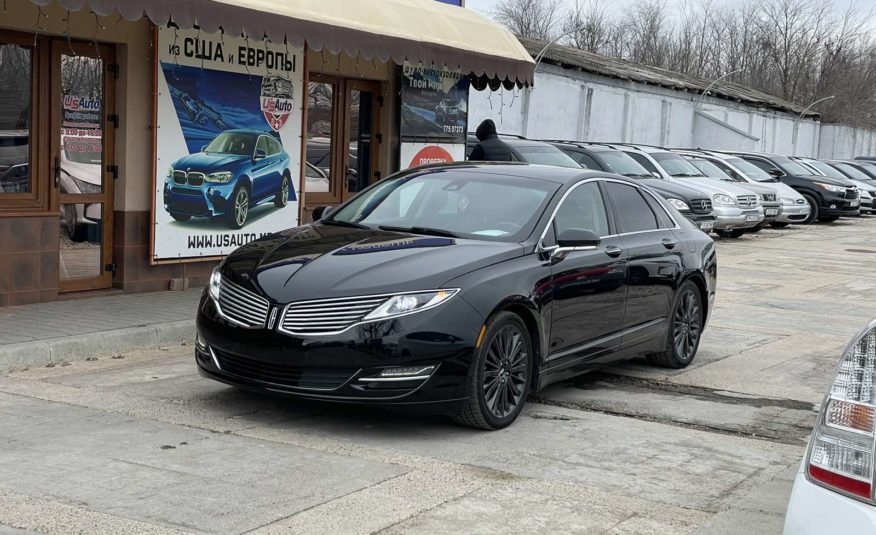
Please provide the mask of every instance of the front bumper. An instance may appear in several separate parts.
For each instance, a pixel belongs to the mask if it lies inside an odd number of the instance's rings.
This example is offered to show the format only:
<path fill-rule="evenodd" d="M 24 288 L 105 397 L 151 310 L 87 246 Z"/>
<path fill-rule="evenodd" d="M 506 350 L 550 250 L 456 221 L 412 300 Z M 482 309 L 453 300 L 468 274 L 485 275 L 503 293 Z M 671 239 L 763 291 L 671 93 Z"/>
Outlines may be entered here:
<path fill-rule="evenodd" d="M 197 325 L 200 337 L 207 347 L 196 346 L 196 362 L 201 375 L 222 382 L 260 391 L 296 397 L 345 402 L 430 406 L 437 412 L 453 411 L 467 397 L 467 387 L 475 343 L 484 319 L 464 300 L 458 297 L 434 309 L 392 319 L 358 325 L 334 336 L 291 336 L 272 329 L 246 329 L 237 327 L 218 316 L 213 300 L 204 295 L 199 306 Z M 369 381 L 386 368 L 436 366 L 425 379 Z"/>
<path fill-rule="evenodd" d="M 820 208 L 820 216 L 824 217 L 843 216 L 856 216 L 860 214 L 860 198 L 848 199 L 841 194 L 830 192 L 822 196 Z"/>
<path fill-rule="evenodd" d="M 767 224 L 776 221 L 781 214 L 783 210 L 783 204 L 779 202 L 772 202 L 768 203 L 763 203 L 762 206 L 764 214 L 764 218 L 762 224 Z"/>
<path fill-rule="evenodd" d="M 792 204 L 794 205 L 784 204 L 781 212 L 775 221 L 779 223 L 800 223 L 808 217 L 810 213 L 810 209 L 809 205 L 804 203 L 805 204 Z"/>
<path fill-rule="evenodd" d="M 864 535 L 876 533 L 876 507 L 842 495 L 815 484 L 808 480 L 803 472 L 799 471 L 795 479 L 785 519 L 784 535 L 830 535 L 834 534 L 853 535 Z"/>
<path fill-rule="evenodd" d="M 764 212 L 762 207 L 758 206 L 754 208 L 746 209 L 738 207 L 731 207 L 719 206 L 713 208 L 713 212 L 716 218 L 715 230 L 726 230 L 755 227 L 764 221 Z"/>
<path fill-rule="evenodd" d="M 683 216 L 695 224 L 700 229 L 707 233 L 714 229 L 716 219 L 714 215 L 708 214 L 695 214 L 691 212 L 680 212 Z"/>
<path fill-rule="evenodd" d="M 224 184 L 205 183 L 200 186 L 179 185 L 166 181 L 163 196 L 164 209 L 169 213 L 200 217 L 206 217 L 219 216 L 225 213 L 236 184 L 232 181 Z"/>

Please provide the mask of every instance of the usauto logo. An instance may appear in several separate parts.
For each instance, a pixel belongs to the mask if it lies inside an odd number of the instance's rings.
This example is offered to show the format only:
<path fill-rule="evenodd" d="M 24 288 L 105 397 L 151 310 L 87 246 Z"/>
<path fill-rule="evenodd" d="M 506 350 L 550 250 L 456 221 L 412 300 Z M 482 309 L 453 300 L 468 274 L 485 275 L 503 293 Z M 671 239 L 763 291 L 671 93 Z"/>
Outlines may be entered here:
<path fill-rule="evenodd" d="M 64 95 L 63 105 L 64 109 L 71 110 L 100 111 L 101 99 L 76 96 L 72 95 Z"/>
<path fill-rule="evenodd" d="M 269 75 L 262 78 L 260 97 L 260 108 L 268 124 L 273 130 L 278 132 L 284 126 L 294 109 L 293 88 L 291 81 L 276 75 Z"/>

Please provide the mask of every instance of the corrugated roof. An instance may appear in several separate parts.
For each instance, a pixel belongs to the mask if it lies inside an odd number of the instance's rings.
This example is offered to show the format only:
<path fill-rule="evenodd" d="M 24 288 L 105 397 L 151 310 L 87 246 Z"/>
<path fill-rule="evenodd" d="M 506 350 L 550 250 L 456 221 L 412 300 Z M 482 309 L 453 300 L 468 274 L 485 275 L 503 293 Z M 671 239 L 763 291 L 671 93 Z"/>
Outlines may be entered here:
<path fill-rule="evenodd" d="M 553 43 L 543 55 L 543 61 L 566 68 L 571 67 L 608 77 L 698 93 L 704 92 L 714 80 L 708 79 L 632 62 Z M 709 89 L 710 96 L 727 99 L 754 106 L 766 107 L 785 112 L 800 114 L 804 108 L 783 99 L 743 85 L 728 81 L 720 80 Z M 534 58 L 544 48 L 547 42 L 518 36 L 519 40 Z M 810 110 L 805 115 L 809 117 L 819 117 L 819 113 Z"/>

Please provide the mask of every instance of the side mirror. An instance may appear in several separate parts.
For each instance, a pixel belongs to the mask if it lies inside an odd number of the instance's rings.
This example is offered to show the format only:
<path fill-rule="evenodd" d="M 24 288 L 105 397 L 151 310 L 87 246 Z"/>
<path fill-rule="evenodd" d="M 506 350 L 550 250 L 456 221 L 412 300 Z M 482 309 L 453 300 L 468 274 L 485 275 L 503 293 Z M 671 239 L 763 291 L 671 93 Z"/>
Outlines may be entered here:
<path fill-rule="evenodd" d="M 594 249 L 599 246 L 601 239 L 592 231 L 588 229 L 571 228 L 563 231 L 559 234 L 556 240 L 557 244 L 561 249 L 570 248 L 581 248 Z"/>
<path fill-rule="evenodd" d="M 662 179 L 663 178 L 660 174 L 660 173 L 656 171 L 653 171 L 649 173 L 654 177 L 658 179 Z"/>
<path fill-rule="evenodd" d="M 255 158 L 253 159 L 257 160 L 264 159 L 267 155 L 265 150 L 261 149 L 256 149 L 255 154 Z"/>
<path fill-rule="evenodd" d="M 327 206 L 319 206 L 314 209 L 312 213 L 314 221 L 317 221 L 329 215 L 333 207 Z"/>
<path fill-rule="evenodd" d="M 785 176 L 785 173 L 779 169 L 777 169 L 779 168 L 769 169 L 768 174 L 773 177 L 778 178 Z"/>

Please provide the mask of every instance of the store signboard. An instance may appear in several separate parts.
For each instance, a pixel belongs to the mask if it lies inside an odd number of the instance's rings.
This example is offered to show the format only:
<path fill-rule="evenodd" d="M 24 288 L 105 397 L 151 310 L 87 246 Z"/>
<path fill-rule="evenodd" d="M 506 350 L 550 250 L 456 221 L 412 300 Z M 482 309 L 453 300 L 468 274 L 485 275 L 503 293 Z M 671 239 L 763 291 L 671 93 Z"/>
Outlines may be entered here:
<path fill-rule="evenodd" d="M 405 64 L 402 69 L 401 91 L 400 164 L 402 169 L 446 161 L 464 160 L 467 126 L 467 107 L 470 82 L 468 77 L 458 72 Z"/>
<path fill-rule="evenodd" d="M 153 261 L 191 259 L 226 255 L 238 247 L 267 234 L 298 225 L 301 157 L 301 130 L 303 114 L 303 51 L 289 46 L 191 30 L 160 28 L 158 34 L 156 154 L 153 225 Z"/>

